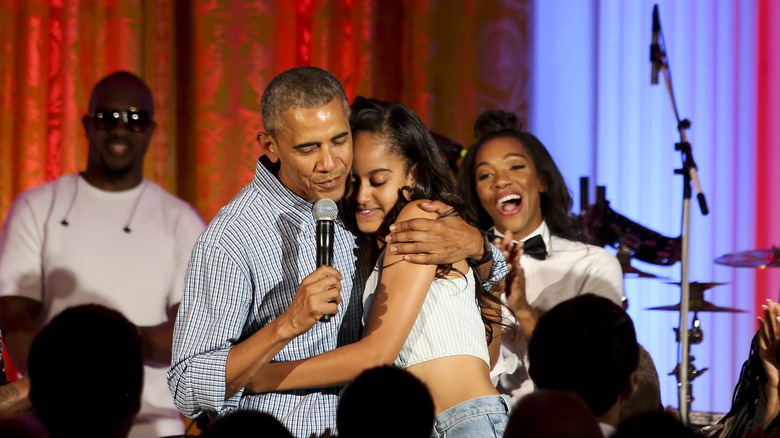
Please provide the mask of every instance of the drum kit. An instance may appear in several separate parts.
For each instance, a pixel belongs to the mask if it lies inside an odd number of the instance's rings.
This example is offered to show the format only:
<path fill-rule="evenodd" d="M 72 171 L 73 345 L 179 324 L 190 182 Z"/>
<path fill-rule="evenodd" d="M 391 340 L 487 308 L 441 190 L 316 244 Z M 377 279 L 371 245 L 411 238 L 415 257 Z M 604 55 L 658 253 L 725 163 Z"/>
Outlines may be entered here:
<path fill-rule="evenodd" d="M 600 247 L 611 246 L 616 250 L 616 255 L 623 269 L 624 278 L 665 279 L 654 274 L 643 272 L 631 266 L 631 259 L 637 259 L 654 265 L 669 266 L 681 260 L 681 237 L 669 238 L 636 223 L 612 210 L 605 199 L 603 187 L 596 187 L 597 199 L 595 204 L 589 204 L 585 194 L 581 200 L 581 212 L 578 218 L 580 233 L 583 241 Z M 700 312 L 711 313 L 744 313 L 744 310 L 716 305 L 704 299 L 704 291 L 727 284 L 715 282 L 689 282 L 688 311 L 694 313 L 691 327 L 687 332 L 688 344 L 700 344 L 703 339 L 703 334 L 698 316 Z M 726 254 L 715 259 L 715 263 L 726 266 L 764 269 L 770 267 L 780 267 L 780 246 L 769 249 L 748 250 Z M 698 369 L 692 364 L 694 357 L 690 356 L 687 368 L 688 404 L 693 400 L 690 390 L 690 382 L 705 372 L 708 368 Z M 647 308 L 646 310 L 681 312 L 681 303 Z M 680 377 L 681 363 L 678 363 L 674 370 L 667 375 Z M 587 178 L 582 178 L 581 183 L 581 193 L 586 194 L 588 185 Z M 681 343 L 680 328 L 674 328 L 677 344 Z M 670 282 L 666 284 L 681 286 L 681 283 Z"/>

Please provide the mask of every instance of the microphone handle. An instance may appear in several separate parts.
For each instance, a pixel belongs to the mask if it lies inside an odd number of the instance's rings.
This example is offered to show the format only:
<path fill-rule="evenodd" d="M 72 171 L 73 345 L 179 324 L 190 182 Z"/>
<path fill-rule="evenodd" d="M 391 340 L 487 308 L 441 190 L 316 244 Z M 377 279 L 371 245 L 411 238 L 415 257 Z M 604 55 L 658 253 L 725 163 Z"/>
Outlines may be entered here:
<path fill-rule="evenodd" d="M 317 222 L 317 267 L 324 265 L 333 266 L 333 251 L 334 229 L 334 221 L 322 220 Z"/>
<path fill-rule="evenodd" d="M 317 240 L 317 258 L 316 262 L 318 267 L 324 265 L 333 266 L 333 253 L 334 229 L 334 222 L 329 220 L 319 220 L 317 224 L 316 236 Z M 320 319 L 321 322 L 329 322 L 332 316 L 333 315 L 323 315 Z"/>

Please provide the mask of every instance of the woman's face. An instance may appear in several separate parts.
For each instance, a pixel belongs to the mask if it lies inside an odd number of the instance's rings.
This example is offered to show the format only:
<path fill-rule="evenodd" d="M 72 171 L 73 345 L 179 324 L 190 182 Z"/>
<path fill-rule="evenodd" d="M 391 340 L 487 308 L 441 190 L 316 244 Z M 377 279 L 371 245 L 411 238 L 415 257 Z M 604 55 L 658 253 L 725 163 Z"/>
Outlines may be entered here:
<path fill-rule="evenodd" d="M 355 205 L 355 216 L 358 227 L 363 233 L 375 234 L 382 224 L 387 214 L 397 202 L 399 189 L 405 186 L 411 187 L 413 183 L 413 176 L 405 171 L 404 161 L 399 157 L 391 153 L 386 139 L 380 135 L 369 133 L 361 133 L 353 140 L 354 148 L 353 169 L 354 185 L 353 190 Z"/>
<path fill-rule="evenodd" d="M 525 238 L 542 223 L 540 193 L 547 191 L 537 173 L 535 165 L 523 144 L 512 137 L 499 137 L 482 144 L 475 157 L 475 169 L 476 191 L 482 206 L 493 220 L 497 230 L 503 233 L 510 230 L 517 239 Z"/>

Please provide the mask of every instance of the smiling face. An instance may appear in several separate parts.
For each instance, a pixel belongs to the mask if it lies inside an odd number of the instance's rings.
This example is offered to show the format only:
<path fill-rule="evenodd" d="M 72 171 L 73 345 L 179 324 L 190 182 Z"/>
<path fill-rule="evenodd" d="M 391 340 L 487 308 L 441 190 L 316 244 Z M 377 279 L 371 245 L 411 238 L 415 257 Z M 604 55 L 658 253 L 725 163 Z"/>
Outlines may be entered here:
<path fill-rule="evenodd" d="M 519 239 L 524 238 L 542 224 L 541 199 L 539 194 L 547 191 L 537 173 L 535 165 L 523 144 L 512 137 L 499 137 L 482 144 L 475 157 L 475 170 L 476 190 L 482 206 L 493 220 L 496 229 L 502 233 L 509 229 Z"/>
<path fill-rule="evenodd" d="M 404 159 L 392 153 L 386 139 L 380 135 L 366 132 L 360 134 L 355 138 L 354 147 L 354 156 L 353 175 L 355 183 L 353 190 L 355 209 L 355 218 L 359 229 L 364 233 L 373 234 L 380 228 L 387 214 L 394 206 L 398 200 L 399 190 L 405 186 L 412 187 L 414 180 L 411 171 L 407 173 Z"/>
<path fill-rule="evenodd" d="M 338 202 L 344 195 L 346 179 L 352 163 L 352 142 L 348 118 L 341 99 L 337 97 L 324 106 L 316 108 L 290 108 L 282 114 L 282 125 L 275 139 L 267 135 L 268 141 L 263 146 L 271 161 L 280 163 L 278 178 L 287 187 L 302 198 L 314 202 L 325 197 Z"/>
<path fill-rule="evenodd" d="M 153 121 L 146 128 L 136 132 L 120 121 L 113 126 L 102 125 L 92 116 L 96 110 L 105 109 L 123 111 L 134 109 L 147 112 L 153 117 L 153 103 L 151 93 L 139 79 L 128 73 L 119 73 L 110 76 L 99 83 L 93 92 L 89 107 L 90 113 L 82 119 L 89 145 L 86 175 L 91 183 L 99 187 L 108 189 L 112 185 L 118 189 L 131 187 L 139 183 L 142 177 L 143 163 L 155 126 Z"/>

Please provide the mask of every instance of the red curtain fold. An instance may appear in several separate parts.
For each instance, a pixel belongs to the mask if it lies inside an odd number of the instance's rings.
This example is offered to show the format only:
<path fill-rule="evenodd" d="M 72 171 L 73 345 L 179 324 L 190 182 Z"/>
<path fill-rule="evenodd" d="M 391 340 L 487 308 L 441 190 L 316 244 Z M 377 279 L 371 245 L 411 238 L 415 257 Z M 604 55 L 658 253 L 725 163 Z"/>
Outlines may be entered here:
<path fill-rule="evenodd" d="M 758 0 L 757 58 L 757 103 L 756 140 L 757 144 L 756 181 L 756 240 L 754 248 L 767 249 L 780 245 L 778 241 L 772 239 L 780 236 L 780 197 L 775 178 L 780 167 L 780 113 L 778 106 L 780 99 L 780 28 L 771 24 L 780 22 L 780 3 L 770 0 Z M 774 289 L 780 284 L 780 270 L 774 269 L 760 270 L 756 271 L 756 315 L 763 315 L 761 307 L 767 298 L 776 301 L 780 300 L 780 291 Z"/>
<path fill-rule="evenodd" d="M 81 123 L 93 85 L 106 74 L 125 69 L 140 75 L 153 90 L 158 123 L 145 164 L 145 175 L 197 207 L 207 221 L 251 179 L 256 158 L 261 153 L 254 140 L 262 125 L 259 100 L 268 81 L 280 72 L 298 65 L 315 65 L 333 72 L 343 83 L 350 99 L 362 95 L 403 102 L 413 108 L 433 130 L 468 145 L 472 140 L 471 125 L 479 112 L 490 107 L 513 110 L 525 118 L 527 111 L 527 87 L 521 87 L 519 99 L 514 78 L 528 83 L 529 0 L 435 2 L 362 0 L 231 1 L 117 0 L 10 0 L 0 7 L 0 34 L 4 43 L 0 56 L 0 220 L 4 219 L 13 200 L 22 191 L 84 167 L 86 159 L 86 144 Z M 478 44 L 491 44 L 490 50 L 478 51 Z M 514 76 L 507 87 L 506 74 Z"/>

